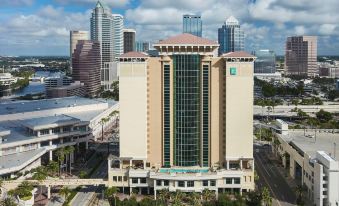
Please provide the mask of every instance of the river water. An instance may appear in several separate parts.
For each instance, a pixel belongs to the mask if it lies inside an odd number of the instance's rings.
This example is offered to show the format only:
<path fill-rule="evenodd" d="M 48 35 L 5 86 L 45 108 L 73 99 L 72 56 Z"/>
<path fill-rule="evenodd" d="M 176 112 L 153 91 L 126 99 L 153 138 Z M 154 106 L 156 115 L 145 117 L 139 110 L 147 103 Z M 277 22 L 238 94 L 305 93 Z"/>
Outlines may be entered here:
<path fill-rule="evenodd" d="M 8 99 L 15 98 L 20 96 L 24 96 L 30 94 L 46 93 L 45 92 L 45 86 L 43 82 L 37 81 L 30 81 L 28 86 L 20 90 L 19 90 L 12 92 L 5 92 L 1 93 L 0 91 L 0 99 Z M 37 71 L 34 76 L 34 78 L 38 79 L 42 77 L 46 78 L 47 77 L 56 77 L 62 74 L 59 72 L 39 71 Z"/>

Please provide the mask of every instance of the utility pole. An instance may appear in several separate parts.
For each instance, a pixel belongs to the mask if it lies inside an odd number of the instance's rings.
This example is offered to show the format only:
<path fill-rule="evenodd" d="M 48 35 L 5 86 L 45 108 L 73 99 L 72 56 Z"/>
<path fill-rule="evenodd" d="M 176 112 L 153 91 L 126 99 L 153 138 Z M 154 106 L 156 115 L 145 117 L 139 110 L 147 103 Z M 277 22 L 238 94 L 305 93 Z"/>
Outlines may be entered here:
<path fill-rule="evenodd" d="M 333 155 L 334 153 L 334 159 L 336 159 L 336 142 L 332 143 L 334 144 L 334 150 Z"/>

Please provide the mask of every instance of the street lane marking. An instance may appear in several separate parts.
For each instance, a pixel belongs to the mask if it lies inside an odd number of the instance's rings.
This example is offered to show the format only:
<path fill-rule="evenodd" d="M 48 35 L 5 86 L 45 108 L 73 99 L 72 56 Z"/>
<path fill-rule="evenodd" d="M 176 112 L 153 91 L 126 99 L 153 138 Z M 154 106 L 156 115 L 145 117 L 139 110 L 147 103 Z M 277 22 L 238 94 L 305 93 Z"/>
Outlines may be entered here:
<path fill-rule="evenodd" d="M 261 176 L 265 179 L 264 180 L 271 191 L 277 202 L 279 206 L 281 206 L 280 202 L 277 197 L 277 196 L 270 185 L 265 176 L 266 175 Z M 263 168 L 264 170 L 263 163 L 262 165 L 261 161 L 257 161 L 260 162 L 262 170 Z M 260 168 L 259 166 L 258 168 Z"/>
<path fill-rule="evenodd" d="M 258 159 L 260 163 L 262 166 L 262 167 L 264 170 L 268 175 L 269 176 L 271 177 L 270 173 L 266 170 L 262 161 L 260 157 L 258 155 Z"/>

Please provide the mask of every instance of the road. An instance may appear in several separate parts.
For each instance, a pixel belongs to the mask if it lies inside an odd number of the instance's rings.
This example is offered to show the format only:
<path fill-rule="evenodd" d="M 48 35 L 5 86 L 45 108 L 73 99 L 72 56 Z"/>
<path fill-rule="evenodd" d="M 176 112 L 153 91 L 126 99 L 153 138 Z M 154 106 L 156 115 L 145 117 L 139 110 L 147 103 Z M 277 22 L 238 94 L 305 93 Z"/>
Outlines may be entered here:
<path fill-rule="evenodd" d="M 84 186 L 77 194 L 74 198 L 71 205 L 74 206 L 79 206 L 79 205 L 83 206 L 87 206 L 90 202 L 93 197 L 96 193 L 98 189 L 98 186 Z M 107 166 L 107 161 L 104 160 L 101 164 L 97 170 L 92 176 L 91 178 L 107 178 L 108 174 L 107 175 L 108 170 Z"/>
<path fill-rule="evenodd" d="M 254 151 L 255 149 L 254 155 L 256 166 L 256 170 L 259 177 L 258 184 L 259 189 L 265 187 L 269 188 L 271 194 L 274 199 L 273 202 L 273 206 L 287 206 L 296 205 L 295 203 L 296 197 L 292 189 L 290 188 L 285 179 L 278 170 L 281 169 L 276 167 L 273 163 L 268 157 L 268 155 L 272 155 L 269 147 L 262 146 L 258 145 L 254 145 Z"/>

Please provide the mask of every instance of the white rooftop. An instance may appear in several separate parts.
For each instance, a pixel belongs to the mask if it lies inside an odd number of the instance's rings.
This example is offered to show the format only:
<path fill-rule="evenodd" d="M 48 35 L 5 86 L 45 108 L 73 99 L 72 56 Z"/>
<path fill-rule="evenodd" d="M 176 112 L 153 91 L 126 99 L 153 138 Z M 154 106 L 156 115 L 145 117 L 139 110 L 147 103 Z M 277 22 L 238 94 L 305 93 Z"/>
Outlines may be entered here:
<path fill-rule="evenodd" d="M 35 161 L 35 160 L 46 152 L 46 149 L 42 148 L 41 149 L 31 150 L 31 151 L 8 155 L 0 157 L 0 175 L 15 171 L 22 169 L 31 163 Z"/>
<path fill-rule="evenodd" d="M 112 100 L 96 99 L 91 99 L 73 96 L 74 97 L 68 97 L 52 99 L 37 100 L 31 101 L 14 101 L 8 102 L 8 101 L 0 103 L 0 115 L 1 115 L 30 112 L 37 111 L 55 109 L 69 107 L 74 106 L 91 105 L 95 106 L 94 105 L 102 103 L 109 103 L 107 104 L 112 105 L 116 104 L 116 102 Z"/>
<path fill-rule="evenodd" d="M 233 16 L 231 16 L 226 20 L 225 24 L 226 22 L 226 25 L 239 25 L 239 21 Z"/>
<path fill-rule="evenodd" d="M 29 128 L 34 130 L 41 129 L 50 128 L 60 126 L 68 125 L 78 123 L 81 121 L 79 119 L 75 118 L 65 115 L 54 115 L 56 116 L 51 116 L 35 118 L 23 120 L 21 122 L 23 125 Z"/>
<path fill-rule="evenodd" d="M 286 141 L 291 143 L 298 148 L 303 152 L 307 154 L 313 158 L 316 157 L 316 153 L 319 151 L 322 151 L 327 154 L 332 158 L 339 160 L 339 134 L 327 132 L 316 133 L 316 139 L 314 131 L 308 131 L 306 132 L 306 136 L 304 136 L 304 131 L 291 131 L 290 129 L 288 136 L 282 136 L 282 138 Z M 336 158 L 334 158 L 334 148 L 335 150 Z M 336 143 L 336 148 L 335 146 Z"/>

